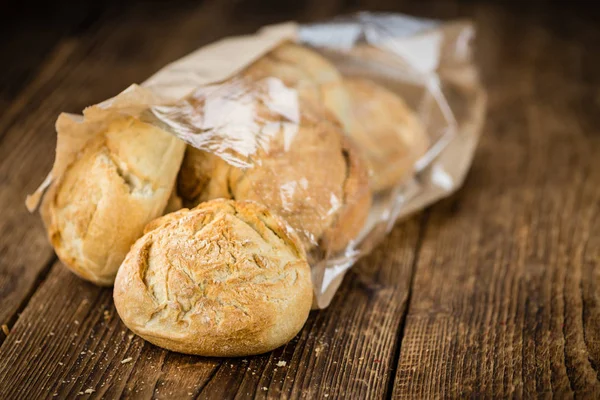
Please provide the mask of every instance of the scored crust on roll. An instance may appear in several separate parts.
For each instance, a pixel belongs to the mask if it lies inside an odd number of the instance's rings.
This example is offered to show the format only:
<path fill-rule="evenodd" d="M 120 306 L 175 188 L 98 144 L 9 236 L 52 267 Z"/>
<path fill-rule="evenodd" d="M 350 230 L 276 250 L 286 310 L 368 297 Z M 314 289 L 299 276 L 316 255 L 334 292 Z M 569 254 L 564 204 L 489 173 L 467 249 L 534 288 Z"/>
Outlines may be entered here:
<path fill-rule="evenodd" d="M 399 96 L 370 80 L 359 78 L 346 78 L 346 86 L 352 102 L 353 124 L 348 133 L 360 149 L 371 172 L 371 187 L 376 191 L 381 191 L 401 182 L 410 176 L 413 172 L 415 162 L 426 153 L 429 146 L 429 141 L 425 129 L 416 115 Z"/>
<path fill-rule="evenodd" d="M 146 224 L 163 213 L 172 191 L 185 149 L 184 143 L 160 129 L 132 118 L 122 118 L 111 123 L 105 132 L 98 134 L 87 143 L 59 180 L 54 183 L 44 197 L 41 212 L 51 242 L 60 260 L 75 273 L 83 278 L 100 285 L 112 285 L 118 268 L 131 246 L 141 235 Z"/>
<path fill-rule="evenodd" d="M 205 356 L 243 356 L 264 353 L 285 344 L 299 332 L 308 317 L 312 302 L 312 287 L 310 271 L 303 248 L 297 237 L 282 219 L 257 203 L 226 200 L 212 200 L 190 210 L 184 209 L 157 219 L 148 225 L 145 235 L 135 243 L 119 270 L 115 283 L 114 298 L 116 308 L 126 326 L 141 337 L 156 345 L 174 351 Z"/>
<path fill-rule="evenodd" d="M 270 85 L 264 81 L 250 83 L 252 93 L 260 92 L 247 105 L 253 112 L 260 113 L 261 117 L 252 119 L 244 131 L 246 141 L 257 145 L 255 152 L 246 158 L 253 165 L 247 168 L 233 166 L 227 158 L 228 154 L 215 154 L 188 146 L 178 178 L 178 192 L 187 207 L 216 198 L 227 198 L 260 202 L 285 219 L 298 233 L 307 252 L 318 245 L 323 246 L 325 251 L 335 252 L 344 248 L 362 229 L 369 209 L 371 198 L 366 167 L 335 119 L 328 118 L 328 114 L 317 115 L 315 110 L 305 108 L 302 99 L 298 99 L 299 115 L 297 121 L 293 121 L 260 111 L 269 100 L 269 94 L 263 88 Z M 230 95 L 227 86 L 233 84 L 226 82 L 221 90 L 226 97 Z M 197 108 L 200 114 L 207 111 L 202 99 Z M 227 126 L 220 124 L 219 134 L 226 134 Z M 213 91 L 210 95 L 214 97 L 217 92 Z M 239 143 L 239 124 L 237 130 Z"/>

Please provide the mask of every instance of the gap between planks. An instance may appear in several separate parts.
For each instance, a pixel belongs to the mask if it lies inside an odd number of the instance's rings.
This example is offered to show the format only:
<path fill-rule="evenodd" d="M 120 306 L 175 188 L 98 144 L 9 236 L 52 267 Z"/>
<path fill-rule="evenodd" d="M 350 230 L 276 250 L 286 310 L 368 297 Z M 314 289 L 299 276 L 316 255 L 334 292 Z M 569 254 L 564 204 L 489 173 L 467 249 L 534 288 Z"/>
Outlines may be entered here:
<path fill-rule="evenodd" d="M 408 292 L 406 298 L 404 311 L 402 315 L 398 329 L 398 338 L 394 346 L 392 364 L 385 397 L 389 399 L 393 398 L 394 387 L 397 376 L 396 372 L 399 364 L 402 347 L 406 325 L 406 318 L 410 309 L 413 290 L 414 290 L 414 283 L 422 245 L 424 239 L 430 212 L 430 208 L 428 208 L 422 212 L 420 219 L 420 225 L 418 233 L 418 238 L 415 247 L 414 256 L 410 271 L 410 278 L 408 288 Z"/>

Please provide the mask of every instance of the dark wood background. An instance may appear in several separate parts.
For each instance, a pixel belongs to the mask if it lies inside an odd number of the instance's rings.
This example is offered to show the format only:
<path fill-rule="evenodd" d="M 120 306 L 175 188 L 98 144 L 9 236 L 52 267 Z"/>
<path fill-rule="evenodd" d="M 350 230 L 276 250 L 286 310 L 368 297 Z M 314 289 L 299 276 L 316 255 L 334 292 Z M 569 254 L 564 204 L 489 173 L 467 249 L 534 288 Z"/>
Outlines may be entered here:
<path fill-rule="evenodd" d="M 574 397 L 600 396 L 600 26 L 591 2 L 495 1 L 376 1 L 308 0 L 302 1 L 215 0 L 199 2 L 47 2 L 44 6 L 25 1 L 5 5 L 0 15 L 0 322 L 0 399 L 85 397 L 104 398 L 339 398 Z M 166 352 L 132 335 L 118 319 L 109 289 L 100 289 L 73 276 L 57 260 L 46 239 L 39 217 L 27 213 L 22 200 L 40 183 L 52 165 L 55 145 L 54 121 L 60 111 L 75 112 L 115 94 L 133 82 L 139 82 L 170 61 L 223 36 L 251 32 L 265 24 L 286 20 L 312 21 L 360 9 L 387 10 L 443 19 L 471 17 L 478 25 L 478 57 L 489 94 L 488 117 L 474 163 L 463 190 L 397 226 L 385 242 L 349 272 L 330 309 L 312 313 L 304 329 L 291 343 L 267 355 L 235 359 L 211 359 Z"/>

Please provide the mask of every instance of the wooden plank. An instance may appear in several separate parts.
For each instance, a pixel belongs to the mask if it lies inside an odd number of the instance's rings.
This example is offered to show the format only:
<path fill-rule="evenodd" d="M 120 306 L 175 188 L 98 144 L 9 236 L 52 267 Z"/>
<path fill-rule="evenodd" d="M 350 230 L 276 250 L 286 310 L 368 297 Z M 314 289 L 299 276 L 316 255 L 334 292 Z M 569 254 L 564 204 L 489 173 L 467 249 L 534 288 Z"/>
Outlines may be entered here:
<path fill-rule="evenodd" d="M 146 343 L 129 332 L 120 321 L 112 303 L 112 291 L 96 287 L 77 278 L 57 262 L 20 317 L 0 350 L 0 382 L 13 382 L 0 387 L 0 398 L 19 398 L 70 397 L 80 394 L 88 394 L 93 398 L 116 398 L 120 396 L 140 398 L 243 398 L 247 396 L 265 397 L 312 398 L 355 396 L 359 398 L 379 398 L 384 396 L 391 378 L 390 369 L 394 360 L 397 334 L 404 312 L 420 224 L 417 217 L 396 228 L 386 242 L 349 274 L 329 310 L 312 313 L 304 330 L 289 344 L 269 354 L 260 356 L 234 359 L 207 359 L 168 352 Z"/>
<path fill-rule="evenodd" d="M 600 392 L 600 215 L 600 138 L 598 134 L 597 97 L 600 81 L 596 72 L 600 61 L 598 52 L 589 51 L 600 43 L 600 32 L 597 27 L 570 15 L 545 16 L 542 9 L 528 15 L 508 13 L 489 5 L 478 13 L 481 56 L 489 89 L 488 122 L 469 177 L 463 191 L 433 207 L 423 240 L 410 302 L 393 393 L 393 398 L 520 397 L 550 396 L 599 398 Z"/>
<path fill-rule="evenodd" d="M 30 216 L 24 206 L 23 199 L 30 192 L 42 181 L 52 164 L 55 141 L 52 126 L 58 110 L 47 102 L 38 111 L 27 106 L 42 101 L 36 95 L 53 89 L 49 82 L 70 56 L 75 46 L 74 41 L 64 41 L 59 44 L 41 69 L 38 76 L 7 109 L 0 123 L 0 127 L 5 134 L 1 136 L 0 161 L 0 206 L 2 210 L 2 217 L 0 221 L 0 235 L 3 239 L 0 243 L 0 293 L 3 305 L 0 309 L 0 324 L 5 324 L 10 327 L 23 301 L 29 297 L 40 275 L 55 258 L 38 219 Z M 22 119 L 15 122 L 14 116 L 22 114 Z M 0 341 L 4 339 L 4 332 L 0 336 Z M 26 243 L 28 251 L 23 251 Z"/>

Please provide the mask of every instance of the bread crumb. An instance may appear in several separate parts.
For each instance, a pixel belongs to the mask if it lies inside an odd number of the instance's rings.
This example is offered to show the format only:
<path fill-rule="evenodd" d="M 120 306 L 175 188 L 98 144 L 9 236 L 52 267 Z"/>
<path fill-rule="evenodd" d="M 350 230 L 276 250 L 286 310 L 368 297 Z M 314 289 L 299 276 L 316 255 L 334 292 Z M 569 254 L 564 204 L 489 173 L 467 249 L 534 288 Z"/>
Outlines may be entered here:
<path fill-rule="evenodd" d="M 8 336 L 10 332 L 10 331 L 7 325 L 6 324 L 2 324 L 1 328 L 5 335 Z"/>
<path fill-rule="evenodd" d="M 109 312 L 110 311 L 105 310 L 103 313 L 104 320 L 106 321 L 110 320 L 111 316 Z"/>
<path fill-rule="evenodd" d="M 266 387 L 262 387 L 263 392 L 264 391 L 267 391 L 269 389 Z"/>
<path fill-rule="evenodd" d="M 61 366 L 65 365 L 61 362 L 58 362 L 59 367 L 60 366 Z"/>
<path fill-rule="evenodd" d="M 130 362 L 132 361 L 132 357 L 130 357 L 123 359 L 121 362 L 121 364 L 125 364 Z"/>
<path fill-rule="evenodd" d="M 75 320 L 74 323 L 75 325 L 79 325 L 79 321 L 77 320 Z"/>
<path fill-rule="evenodd" d="M 86 351 L 83 351 L 79 354 L 84 355 L 86 354 Z"/>
<path fill-rule="evenodd" d="M 287 363 L 285 362 L 287 361 L 282 361 L 284 360 L 280 361 L 277 364 L 278 367 L 285 367 Z"/>
<path fill-rule="evenodd" d="M 85 390 L 85 394 L 91 394 L 95 392 L 95 390 L 90 388 Z"/>
<path fill-rule="evenodd" d="M 330 395 L 328 394 L 324 394 L 324 397 L 328 397 Z"/>
<path fill-rule="evenodd" d="M 15 340 L 15 344 L 18 344 L 22 342 L 22 340 L 18 339 L 20 340 Z"/>
<path fill-rule="evenodd" d="M 49 335 L 50 336 L 54 336 L 54 332 L 50 332 Z"/>
<path fill-rule="evenodd" d="M 79 394 L 77 395 L 81 395 L 85 394 L 81 391 L 77 393 Z"/>
<path fill-rule="evenodd" d="M 134 336 L 133 334 L 129 334 L 128 337 L 129 340 L 132 340 Z"/>

